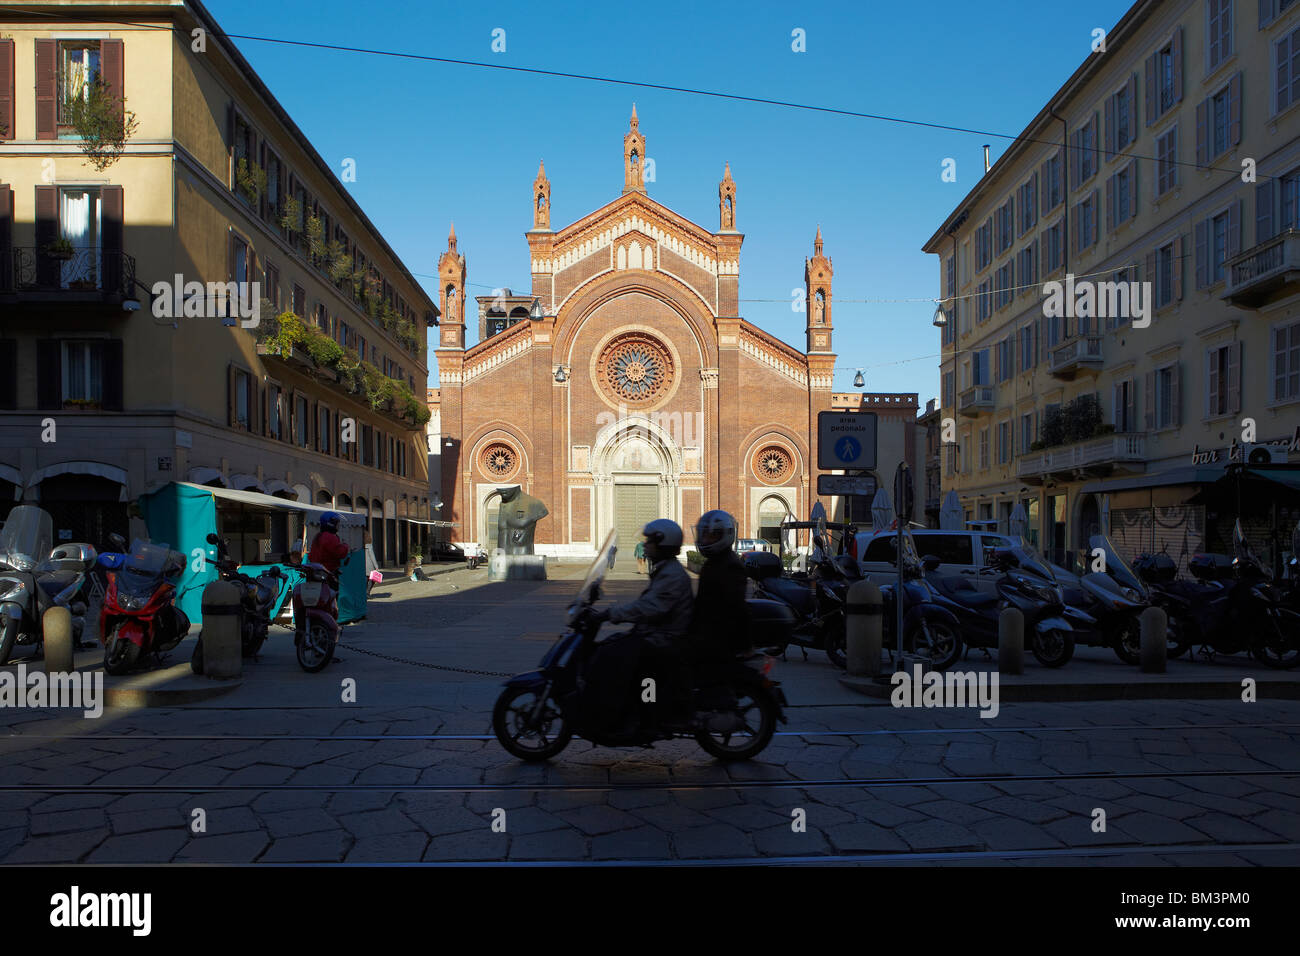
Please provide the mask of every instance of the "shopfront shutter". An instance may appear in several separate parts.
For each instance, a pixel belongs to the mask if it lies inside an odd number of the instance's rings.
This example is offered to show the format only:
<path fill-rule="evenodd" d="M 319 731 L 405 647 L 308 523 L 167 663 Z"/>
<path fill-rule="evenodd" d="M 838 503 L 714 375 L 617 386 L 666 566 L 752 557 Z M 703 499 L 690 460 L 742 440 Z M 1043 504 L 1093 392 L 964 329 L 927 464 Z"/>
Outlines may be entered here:
<path fill-rule="evenodd" d="M 15 103 L 16 92 L 15 79 L 15 45 L 13 39 L 0 39 L 0 141 L 16 138 L 15 126 L 16 122 Z"/>
<path fill-rule="evenodd" d="M 53 140 L 57 138 L 57 113 L 56 104 L 58 79 L 57 60 L 57 41 L 50 39 L 35 39 L 35 132 L 37 140 Z"/>
<path fill-rule="evenodd" d="M 120 39 L 107 39 L 101 41 L 101 78 L 107 87 L 114 106 L 115 115 L 120 121 L 124 114 L 124 42 Z"/>
<path fill-rule="evenodd" d="M 57 339 L 38 339 L 36 343 L 37 347 L 37 408 L 42 409 L 59 409 L 62 405 L 61 353 L 62 341 Z"/>

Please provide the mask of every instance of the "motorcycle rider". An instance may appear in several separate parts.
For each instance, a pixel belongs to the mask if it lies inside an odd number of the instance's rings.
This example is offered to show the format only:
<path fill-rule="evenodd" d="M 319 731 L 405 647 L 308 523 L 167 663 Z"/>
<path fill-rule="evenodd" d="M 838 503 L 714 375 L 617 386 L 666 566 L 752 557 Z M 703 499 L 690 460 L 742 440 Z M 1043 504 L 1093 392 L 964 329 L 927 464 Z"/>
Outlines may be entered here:
<path fill-rule="evenodd" d="M 736 524 L 732 515 L 722 510 L 711 510 L 700 517 L 695 529 L 695 547 L 706 559 L 699 573 L 699 585 L 692 618 L 690 651 L 696 668 L 707 673 L 716 673 L 726 661 L 749 647 L 750 633 L 746 600 L 747 580 L 743 564 L 735 552 Z"/>
<path fill-rule="evenodd" d="M 629 694 L 640 692 L 639 675 L 644 668 L 657 672 L 665 684 L 680 686 L 685 680 L 681 645 L 689 629 L 694 600 L 691 583 L 685 568 L 677 559 L 684 537 L 680 525 L 668 519 L 655 519 L 642 528 L 645 551 L 650 564 L 648 585 L 637 599 L 594 612 L 595 621 L 633 624 L 633 629 L 613 644 L 607 643 L 603 653 L 608 670 L 603 677 L 599 691 L 602 712 L 613 717 L 628 713 Z M 623 724 L 622 733 L 634 734 L 640 723 L 634 708 Z M 674 704 L 680 704 L 682 691 L 673 689 L 666 698 Z M 668 714 L 668 722 L 689 720 L 689 716 L 679 712 Z"/>
<path fill-rule="evenodd" d="M 322 514 L 320 518 L 320 530 L 314 538 L 309 551 L 308 560 L 312 563 L 321 565 L 334 575 L 338 575 L 341 562 L 351 551 L 337 534 L 342 518 L 338 512 L 329 511 Z"/>

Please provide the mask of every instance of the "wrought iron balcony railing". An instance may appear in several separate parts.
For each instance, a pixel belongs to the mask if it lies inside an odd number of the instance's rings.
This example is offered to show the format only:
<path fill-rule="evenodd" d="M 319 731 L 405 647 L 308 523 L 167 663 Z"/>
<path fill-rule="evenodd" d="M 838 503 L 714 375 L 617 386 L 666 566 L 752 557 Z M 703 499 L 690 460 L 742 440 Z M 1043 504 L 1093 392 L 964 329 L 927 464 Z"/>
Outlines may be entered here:
<path fill-rule="evenodd" d="M 115 296 L 124 298 L 130 296 L 135 283 L 135 258 L 124 253 L 88 247 L 74 247 L 70 252 L 52 253 L 44 248 L 17 247 L 0 251 L 0 293 L 53 295 L 81 293 L 99 297 Z"/>

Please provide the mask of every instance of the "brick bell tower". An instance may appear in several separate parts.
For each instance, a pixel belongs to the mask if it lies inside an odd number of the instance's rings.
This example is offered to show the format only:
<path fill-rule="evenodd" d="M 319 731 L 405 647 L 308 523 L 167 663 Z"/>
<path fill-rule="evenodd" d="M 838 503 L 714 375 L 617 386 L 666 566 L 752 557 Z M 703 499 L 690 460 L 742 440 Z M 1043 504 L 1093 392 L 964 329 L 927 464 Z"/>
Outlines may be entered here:
<path fill-rule="evenodd" d="M 438 299 L 442 315 L 439 345 L 436 353 L 441 401 L 441 429 L 446 441 L 439 459 L 441 470 L 440 485 L 443 498 L 442 515 L 444 520 L 463 521 L 464 504 L 468 499 L 468 480 L 459 475 L 462 460 L 463 414 L 462 374 L 465 346 L 465 288 L 467 277 L 465 257 L 457 252 L 456 234 L 452 223 L 448 239 L 448 249 L 439 257 L 438 270 L 440 284 Z"/>
<path fill-rule="evenodd" d="M 639 122 L 635 105 L 633 104 L 629 132 L 624 136 L 625 181 L 622 192 L 626 194 L 630 192 L 646 192 L 644 178 L 645 150 L 645 138 L 638 130 Z"/>
<path fill-rule="evenodd" d="M 805 283 L 807 318 L 806 332 L 809 379 L 809 403 L 808 438 L 813 457 L 806 480 L 807 501 L 817 497 L 816 487 L 817 477 L 821 472 L 816 466 L 817 456 L 817 420 L 819 412 L 831 410 L 834 369 L 836 356 L 833 352 L 832 291 L 833 270 L 830 258 L 824 256 L 822 235 L 818 226 L 814 242 L 813 256 L 805 261 Z M 824 501 L 830 511 L 831 502 Z"/>
<path fill-rule="evenodd" d="M 730 173 L 729 161 L 725 165 L 723 180 L 719 183 L 720 221 L 719 232 L 730 232 L 735 231 L 735 217 L 736 185 Z"/>
<path fill-rule="evenodd" d="M 457 241 L 453 222 L 449 234 L 447 251 L 440 256 L 438 266 L 440 280 L 439 303 L 442 315 L 440 344 L 442 348 L 465 349 L 465 308 L 464 293 L 467 275 L 465 257 L 457 253 Z"/>

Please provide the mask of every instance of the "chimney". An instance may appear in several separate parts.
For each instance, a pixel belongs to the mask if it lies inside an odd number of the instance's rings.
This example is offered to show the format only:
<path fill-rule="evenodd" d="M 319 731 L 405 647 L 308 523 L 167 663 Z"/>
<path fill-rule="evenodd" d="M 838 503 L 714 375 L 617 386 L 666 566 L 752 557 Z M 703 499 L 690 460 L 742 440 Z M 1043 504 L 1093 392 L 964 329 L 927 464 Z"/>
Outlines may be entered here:
<path fill-rule="evenodd" d="M 983 144 L 984 162 L 984 170 L 986 174 L 990 170 L 991 166 L 989 154 L 990 148 L 989 144 Z"/>

